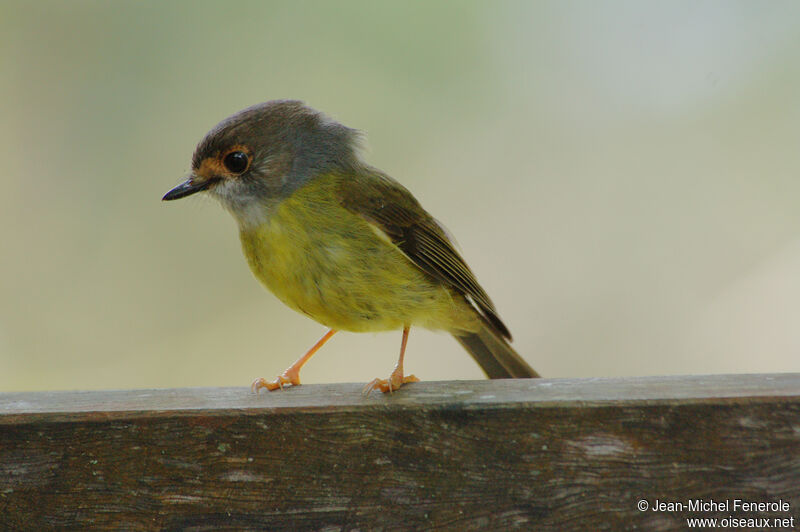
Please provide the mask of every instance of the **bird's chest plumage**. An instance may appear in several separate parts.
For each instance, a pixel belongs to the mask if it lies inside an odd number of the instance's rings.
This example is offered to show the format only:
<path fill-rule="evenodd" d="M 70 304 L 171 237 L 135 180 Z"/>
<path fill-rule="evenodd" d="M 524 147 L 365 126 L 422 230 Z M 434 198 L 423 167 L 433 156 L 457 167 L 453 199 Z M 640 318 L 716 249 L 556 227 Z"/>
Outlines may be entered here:
<path fill-rule="evenodd" d="M 439 307 L 451 305 L 448 295 L 405 257 L 402 252 L 378 233 L 361 217 L 343 208 L 336 200 L 329 183 L 316 183 L 304 187 L 278 205 L 265 221 L 255 228 L 243 229 L 240 234 L 244 253 L 255 276 L 285 304 L 332 328 L 356 331 L 383 330 L 399 328 L 409 323 L 425 321 L 424 316 Z"/>

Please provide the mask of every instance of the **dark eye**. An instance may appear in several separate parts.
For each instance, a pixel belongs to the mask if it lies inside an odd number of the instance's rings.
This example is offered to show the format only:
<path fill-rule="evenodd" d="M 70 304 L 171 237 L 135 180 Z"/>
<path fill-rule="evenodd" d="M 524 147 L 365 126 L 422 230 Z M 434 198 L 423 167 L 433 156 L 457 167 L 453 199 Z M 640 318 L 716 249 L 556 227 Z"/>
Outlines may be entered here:
<path fill-rule="evenodd" d="M 247 154 L 241 151 L 233 151 L 226 155 L 223 160 L 223 164 L 228 171 L 234 174 L 241 174 L 249 167 L 249 158 Z"/>

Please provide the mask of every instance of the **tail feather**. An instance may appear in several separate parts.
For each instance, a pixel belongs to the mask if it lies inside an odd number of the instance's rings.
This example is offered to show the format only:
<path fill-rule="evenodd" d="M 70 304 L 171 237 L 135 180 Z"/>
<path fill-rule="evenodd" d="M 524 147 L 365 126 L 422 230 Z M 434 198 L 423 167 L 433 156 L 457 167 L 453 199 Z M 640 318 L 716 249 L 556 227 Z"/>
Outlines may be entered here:
<path fill-rule="evenodd" d="M 540 376 L 510 345 L 507 341 L 496 334 L 485 324 L 477 333 L 453 334 L 454 338 L 465 348 L 480 366 L 490 379 L 517 378 L 536 378 Z"/>

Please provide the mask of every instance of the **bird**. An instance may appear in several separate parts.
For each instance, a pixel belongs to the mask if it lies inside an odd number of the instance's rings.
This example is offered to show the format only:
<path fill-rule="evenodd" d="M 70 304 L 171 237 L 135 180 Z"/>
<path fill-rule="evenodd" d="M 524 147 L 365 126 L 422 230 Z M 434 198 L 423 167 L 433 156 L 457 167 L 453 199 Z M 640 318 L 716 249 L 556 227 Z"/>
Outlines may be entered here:
<path fill-rule="evenodd" d="M 362 134 L 297 100 L 271 100 L 239 111 L 214 126 L 196 146 L 187 178 L 161 198 L 166 202 L 203 192 L 215 197 L 236 221 L 244 255 L 255 277 L 286 305 L 330 329 L 312 348 L 273 380 L 258 377 L 251 386 L 254 392 L 300 385 L 300 368 L 338 331 L 361 332 L 403 330 L 399 359 L 388 378 L 375 378 L 362 389 L 367 396 L 371 391 L 391 392 L 420 379 L 404 373 L 404 356 L 411 326 L 450 332 L 491 379 L 540 377 L 510 345 L 511 334 L 499 316 L 495 306 L 455 246 L 448 232 L 402 184 L 362 160 Z"/>

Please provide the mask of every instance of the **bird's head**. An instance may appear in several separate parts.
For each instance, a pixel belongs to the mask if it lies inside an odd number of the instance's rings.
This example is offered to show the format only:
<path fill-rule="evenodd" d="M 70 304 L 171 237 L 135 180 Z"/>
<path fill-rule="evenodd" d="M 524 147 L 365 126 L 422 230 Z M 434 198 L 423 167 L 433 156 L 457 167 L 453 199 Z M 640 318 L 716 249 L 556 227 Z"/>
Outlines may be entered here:
<path fill-rule="evenodd" d="M 164 194 L 163 200 L 176 200 L 205 190 L 218 199 L 242 225 L 267 216 L 269 209 L 317 175 L 349 168 L 357 163 L 358 132 L 339 123 L 298 101 L 288 100 L 275 100 L 253 106 L 228 117 L 213 128 L 196 147 L 192 160 L 192 169 L 185 181 Z"/>

